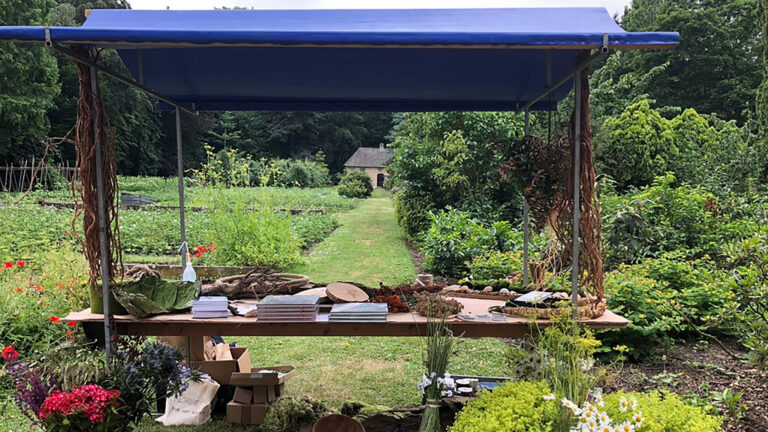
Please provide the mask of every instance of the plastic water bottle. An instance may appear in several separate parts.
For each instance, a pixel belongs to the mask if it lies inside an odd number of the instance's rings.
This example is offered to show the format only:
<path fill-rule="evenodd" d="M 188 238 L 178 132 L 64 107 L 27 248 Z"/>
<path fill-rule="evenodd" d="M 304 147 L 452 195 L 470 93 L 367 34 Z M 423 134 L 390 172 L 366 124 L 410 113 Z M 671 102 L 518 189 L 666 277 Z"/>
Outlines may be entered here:
<path fill-rule="evenodd" d="M 197 278 L 196 273 L 192 265 L 191 261 L 186 262 L 186 267 L 184 271 L 182 276 L 182 280 L 185 282 L 195 282 Z"/>

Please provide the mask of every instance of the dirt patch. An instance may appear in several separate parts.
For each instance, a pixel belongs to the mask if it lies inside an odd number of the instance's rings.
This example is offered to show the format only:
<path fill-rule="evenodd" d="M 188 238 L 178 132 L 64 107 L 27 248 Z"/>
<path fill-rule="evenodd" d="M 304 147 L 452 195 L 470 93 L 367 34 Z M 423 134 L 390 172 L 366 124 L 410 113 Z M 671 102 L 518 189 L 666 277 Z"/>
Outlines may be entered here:
<path fill-rule="evenodd" d="M 422 266 L 425 258 L 425 256 L 418 251 L 414 246 L 410 240 L 406 239 L 405 238 L 404 242 L 410 254 L 415 268 L 418 274 L 424 273 Z"/>
<path fill-rule="evenodd" d="M 716 345 L 710 345 L 699 342 L 691 342 L 678 345 L 671 350 L 658 362 L 651 364 L 625 364 L 622 372 L 609 391 L 619 390 L 645 392 L 666 389 L 679 395 L 690 402 L 708 403 L 717 408 L 726 419 L 722 429 L 729 431 L 758 432 L 768 431 L 768 377 L 762 375 L 750 364 L 733 358 Z M 725 404 L 712 394 L 721 393 L 728 388 L 735 394 L 745 392 L 738 402 L 743 412 L 736 416 L 731 416 Z M 727 341 L 726 346 L 742 357 L 745 353 L 735 341 Z"/>

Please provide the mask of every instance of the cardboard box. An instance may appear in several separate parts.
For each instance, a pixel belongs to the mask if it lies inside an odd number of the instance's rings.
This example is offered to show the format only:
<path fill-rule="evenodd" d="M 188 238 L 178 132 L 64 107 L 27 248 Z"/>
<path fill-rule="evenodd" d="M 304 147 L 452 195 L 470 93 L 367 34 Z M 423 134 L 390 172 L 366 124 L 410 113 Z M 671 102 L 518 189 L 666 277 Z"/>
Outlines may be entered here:
<path fill-rule="evenodd" d="M 232 401 L 243 404 L 249 404 L 253 402 L 254 391 L 243 387 L 236 387 Z"/>
<path fill-rule="evenodd" d="M 252 424 L 262 424 L 266 415 L 268 409 L 268 405 L 264 404 L 252 404 L 251 407 L 251 416 L 250 414 Z"/>
<path fill-rule="evenodd" d="M 193 369 L 196 369 L 203 373 L 210 375 L 215 381 L 222 385 L 234 385 L 230 381 L 231 374 L 241 371 L 249 371 L 251 366 L 250 356 L 247 348 L 240 347 L 230 348 L 234 360 L 204 361 L 192 361 L 191 365 Z M 249 387 L 247 384 L 243 387 Z"/>
<path fill-rule="evenodd" d="M 279 366 L 268 366 L 249 369 L 242 369 L 238 372 L 232 373 L 227 384 L 246 387 L 277 385 L 283 384 L 295 376 L 295 370 L 293 366 L 287 365 Z M 281 371 L 282 375 L 277 372 L 266 373 L 258 372 L 263 370 Z M 249 372 L 243 372 L 247 370 Z"/>
<path fill-rule="evenodd" d="M 231 423 L 249 425 L 255 425 L 262 424 L 266 415 L 268 405 L 264 404 L 242 404 L 235 402 L 229 402 L 227 405 L 227 421 Z"/>
<path fill-rule="evenodd" d="M 235 402 L 230 402 L 227 404 L 226 415 L 227 421 L 231 423 L 240 424 L 253 424 L 251 417 L 252 409 L 250 404 L 242 404 Z"/>
<path fill-rule="evenodd" d="M 284 391 L 285 383 L 277 385 L 259 386 L 253 386 L 253 403 L 272 403 L 277 400 Z"/>

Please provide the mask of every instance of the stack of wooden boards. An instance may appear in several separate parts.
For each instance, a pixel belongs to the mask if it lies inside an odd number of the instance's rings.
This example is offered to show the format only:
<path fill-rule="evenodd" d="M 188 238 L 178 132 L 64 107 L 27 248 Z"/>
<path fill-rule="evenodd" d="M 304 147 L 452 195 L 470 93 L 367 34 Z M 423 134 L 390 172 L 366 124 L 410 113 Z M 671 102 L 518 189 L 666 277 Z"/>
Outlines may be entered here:
<path fill-rule="evenodd" d="M 284 393 L 285 383 L 294 377 L 295 371 L 293 366 L 287 365 L 285 366 L 273 366 L 254 368 L 249 372 L 236 372 L 231 374 L 229 384 L 236 387 L 233 399 L 227 405 L 227 420 L 232 423 L 254 425 L 262 424 L 269 407 L 280 399 L 280 395 Z"/>

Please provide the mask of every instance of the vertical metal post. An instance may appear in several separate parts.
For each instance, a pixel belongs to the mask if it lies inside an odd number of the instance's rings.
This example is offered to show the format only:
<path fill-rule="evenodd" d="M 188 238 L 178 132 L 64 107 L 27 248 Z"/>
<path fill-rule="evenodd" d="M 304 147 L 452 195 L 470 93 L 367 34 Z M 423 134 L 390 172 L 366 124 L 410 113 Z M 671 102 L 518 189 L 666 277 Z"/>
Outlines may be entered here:
<path fill-rule="evenodd" d="M 179 209 L 180 225 L 181 247 L 180 252 L 182 259 L 182 273 L 186 265 L 189 248 L 186 242 L 185 213 L 184 194 L 184 177 L 183 164 L 182 141 L 181 116 L 179 108 L 177 106 L 175 110 L 176 123 L 177 145 L 177 164 L 179 195 Z"/>
<path fill-rule="evenodd" d="M 102 294 L 104 321 L 105 348 L 107 361 L 111 360 L 112 353 L 110 323 L 110 309 L 109 305 L 110 291 L 109 283 L 110 263 L 110 259 L 108 249 L 107 226 L 104 191 L 103 164 L 103 158 L 101 146 L 100 114 L 97 109 L 99 96 L 98 91 L 97 72 L 96 68 L 90 67 L 92 99 L 93 119 L 93 130 L 95 146 L 97 193 L 98 220 L 99 228 L 100 252 L 101 273 L 102 285 Z"/>
<path fill-rule="evenodd" d="M 579 240 L 580 234 L 580 172 L 581 156 L 580 152 L 581 138 L 581 112 L 582 100 L 581 71 L 579 68 L 574 75 L 574 91 L 575 95 L 574 116 L 573 182 L 573 224 L 572 233 L 573 237 L 572 250 L 572 270 L 571 274 L 572 284 L 572 295 L 574 320 L 578 318 L 578 299 L 580 242 Z"/>
<path fill-rule="evenodd" d="M 529 207 L 525 197 L 523 194 L 523 224 L 524 232 L 523 265 L 523 286 L 527 287 L 529 283 L 529 247 L 530 237 L 529 214 Z M 525 110 L 525 138 L 528 139 L 530 132 L 530 114 L 529 110 Z"/>

